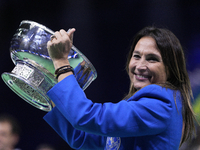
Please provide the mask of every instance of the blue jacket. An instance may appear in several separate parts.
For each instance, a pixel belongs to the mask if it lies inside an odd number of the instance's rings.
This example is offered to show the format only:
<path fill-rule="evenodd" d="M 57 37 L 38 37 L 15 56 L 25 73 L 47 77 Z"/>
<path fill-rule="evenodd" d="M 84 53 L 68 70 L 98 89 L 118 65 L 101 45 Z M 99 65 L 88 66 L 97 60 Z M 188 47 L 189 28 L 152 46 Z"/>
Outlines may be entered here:
<path fill-rule="evenodd" d="M 112 150 L 178 150 L 182 132 L 182 115 L 181 110 L 182 108 L 180 92 L 176 92 L 170 89 L 167 89 L 157 85 L 149 85 L 136 92 L 132 97 L 127 100 L 123 100 L 117 103 L 106 103 L 102 104 L 93 102 L 87 98 L 85 94 L 76 81 L 75 76 L 71 75 L 66 78 L 57 84 L 47 93 L 56 106 L 43 117 L 49 125 L 74 149 L 91 150 L 104 150 L 102 149 Z"/>

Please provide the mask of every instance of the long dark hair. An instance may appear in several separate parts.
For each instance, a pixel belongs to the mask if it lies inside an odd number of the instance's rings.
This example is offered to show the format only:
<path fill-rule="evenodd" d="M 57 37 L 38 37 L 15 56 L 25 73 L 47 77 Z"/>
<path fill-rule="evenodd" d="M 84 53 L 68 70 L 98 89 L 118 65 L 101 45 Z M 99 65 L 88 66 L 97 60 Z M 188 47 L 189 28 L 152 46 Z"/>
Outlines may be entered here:
<path fill-rule="evenodd" d="M 195 127 L 194 122 L 195 117 L 191 104 L 191 99 L 193 99 L 193 96 L 191 88 L 190 82 L 186 68 L 185 58 L 183 50 L 181 45 L 178 39 L 172 32 L 167 29 L 158 28 L 154 27 L 145 27 L 145 28 L 138 32 L 135 37 L 128 55 L 126 67 L 127 72 L 129 71 L 128 68 L 132 54 L 137 43 L 142 37 L 149 36 L 155 39 L 157 46 L 160 51 L 165 67 L 168 72 L 169 76 L 167 80 L 166 84 L 162 85 L 165 87 L 180 91 L 181 92 L 183 109 L 182 108 L 183 124 L 183 130 L 181 142 L 180 146 L 183 142 L 185 142 L 189 137 L 190 139 L 195 131 Z M 136 91 L 134 88 L 132 83 L 130 83 L 130 87 L 128 95 L 124 98 L 126 99 L 130 98 Z"/>

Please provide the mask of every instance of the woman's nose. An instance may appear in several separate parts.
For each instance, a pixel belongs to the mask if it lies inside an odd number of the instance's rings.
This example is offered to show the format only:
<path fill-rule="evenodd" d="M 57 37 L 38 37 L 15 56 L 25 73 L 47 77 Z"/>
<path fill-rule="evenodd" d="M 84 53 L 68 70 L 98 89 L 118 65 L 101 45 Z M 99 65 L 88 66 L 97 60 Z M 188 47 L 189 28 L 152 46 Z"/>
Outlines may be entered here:
<path fill-rule="evenodd" d="M 139 60 L 136 66 L 136 69 L 140 70 L 138 71 L 146 70 L 147 69 L 147 65 L 146 61 L 141 59 L 142 60 Z"/>

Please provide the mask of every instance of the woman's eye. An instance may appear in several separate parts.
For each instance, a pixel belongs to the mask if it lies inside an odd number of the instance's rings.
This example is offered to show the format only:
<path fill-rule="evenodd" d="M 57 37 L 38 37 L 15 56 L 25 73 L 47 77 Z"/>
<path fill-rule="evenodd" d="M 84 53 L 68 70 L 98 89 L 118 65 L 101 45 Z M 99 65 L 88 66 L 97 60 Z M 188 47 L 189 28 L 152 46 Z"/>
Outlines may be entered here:
<path fill-rule="evenodd" d="M 157 58 L 153 57 L 152 58 L 148 58 L 148 61 L 155 62 L 159 61 L 158 60 Z"/>
<path fill-rule="evenodd" d="M 136 54 L 134 54 L 133 57 L 138 59 L 139 57 L 140 59 L 140 56 Z"/>

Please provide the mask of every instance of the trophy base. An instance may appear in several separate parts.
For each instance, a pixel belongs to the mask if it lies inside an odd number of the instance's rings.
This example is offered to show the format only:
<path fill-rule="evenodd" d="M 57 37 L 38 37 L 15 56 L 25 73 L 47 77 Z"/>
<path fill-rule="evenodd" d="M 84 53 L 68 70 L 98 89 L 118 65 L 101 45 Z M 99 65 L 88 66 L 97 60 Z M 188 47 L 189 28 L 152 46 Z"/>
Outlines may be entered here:
<path fill-rule="evenodd" d="M 17 64 L 11 73 L 4 72 L 2 75 L 3 80 L 12 91 L 13 91 L 24 100 L 35 107 L 39 109 L 47 112 L 52 110 L 52 106 L 53 104 L 46 94 L 56 83 L 57 82 L 54 78 L 54 76 L 42 67 L 36 63 L 30 60 L 21 60 L 17 61 Z"/>

